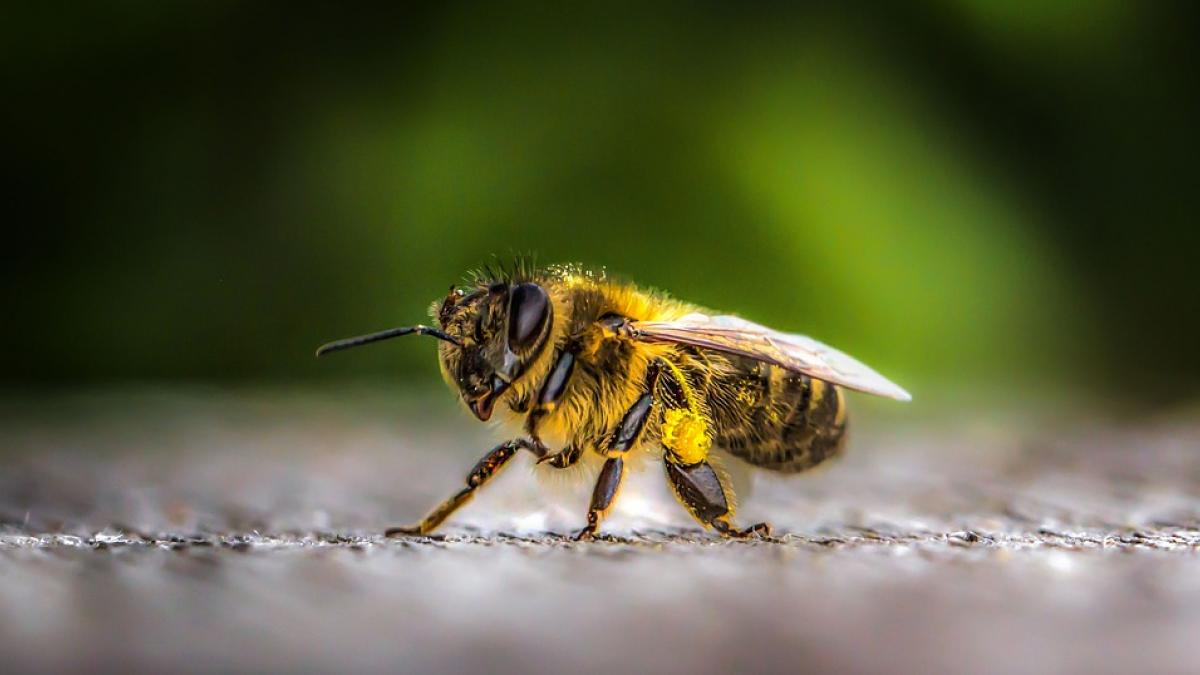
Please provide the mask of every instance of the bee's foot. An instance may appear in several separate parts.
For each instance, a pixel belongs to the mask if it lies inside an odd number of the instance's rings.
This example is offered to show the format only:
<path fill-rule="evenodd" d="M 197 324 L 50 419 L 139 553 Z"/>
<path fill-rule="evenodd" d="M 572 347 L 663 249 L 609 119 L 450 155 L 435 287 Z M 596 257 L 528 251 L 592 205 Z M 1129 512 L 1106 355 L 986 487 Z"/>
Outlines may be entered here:
<path fill-rule="evenodd" d="M 768 523 L 762 522 L 752 525 L 744 529 L 737 529 L 724 520 L 714 520 L 712 523 L 715 529 L 721 534 L 728 537 L 738 539 L 748 539 L 753 538 L 768 539 L 771 537 L 772 529 Z"/>
<path fill-rule="evenodd" d="M 573 541 L 578 542 L 592 541 L 595 538 L 596 534 L 595 528 L 589 527 L 585 527 L 573 537 Z"/>
<path fill-rule="evenodd" d="M 736 536 L 740 538 L 747 538 L 756 537 L 764 539 L 771 538 L 773 532 L 771 525 L 765 522 L 761 522 L 750 526 L 738 532 Z"/>
<path fill-rule="evenodd" d="M 413 526 L 406 526 L 390 528 L 384 531 L 384 536 L 388 538 L 393 538 L 415 536 L 422 536 L 426 534 L 418 524 Z"/>

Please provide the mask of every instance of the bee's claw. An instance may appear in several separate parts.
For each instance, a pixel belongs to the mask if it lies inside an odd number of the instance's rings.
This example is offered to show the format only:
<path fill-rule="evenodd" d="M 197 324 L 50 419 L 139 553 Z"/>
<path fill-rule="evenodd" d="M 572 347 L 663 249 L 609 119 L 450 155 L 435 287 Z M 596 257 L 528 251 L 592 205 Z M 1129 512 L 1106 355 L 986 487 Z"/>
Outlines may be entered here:
<path fill-rule="evenodd" d="M 749 539 L 753 538 L 766 539 L 770 539 L 772 535 L 772 528 L 768 523 L 762 522 L 755 524 L 743 529 L 737 529 L 733 527 L 724 519 L 717 519 L 712 522 L 713 527 L 721 534 L 727 537 L 735 539 Z"/>
<path fill-rule="evenodd" d="M 595 537 L 595 529 L 590 527 L 585 527 L 573 537 L 572 541 L 581 542 L 592 541 Z"/>
<path fill-rule="evenodd" d="M 772 537 L 772 527 L 769 523 L 761 522 L 750 526 L 738 533 L 738 537 L 746 538 L 757 537 L 763 539 L 768 539 Z"/>

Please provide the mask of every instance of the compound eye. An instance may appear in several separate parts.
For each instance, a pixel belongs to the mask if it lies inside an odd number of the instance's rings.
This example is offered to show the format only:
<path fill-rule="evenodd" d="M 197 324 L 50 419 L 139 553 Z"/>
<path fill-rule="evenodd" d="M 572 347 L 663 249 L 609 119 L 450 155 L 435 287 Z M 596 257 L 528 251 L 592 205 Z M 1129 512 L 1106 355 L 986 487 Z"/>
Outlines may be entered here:
<path fill-rule="evenodd" d="M 512 351 L 525 351 L 534 346 L 550 317 L 550 301 L 546 292 L 539 285 L 532 283 L 522 283 L 512 289 L 510 296 L 508 331 L 508 344 Z"/>

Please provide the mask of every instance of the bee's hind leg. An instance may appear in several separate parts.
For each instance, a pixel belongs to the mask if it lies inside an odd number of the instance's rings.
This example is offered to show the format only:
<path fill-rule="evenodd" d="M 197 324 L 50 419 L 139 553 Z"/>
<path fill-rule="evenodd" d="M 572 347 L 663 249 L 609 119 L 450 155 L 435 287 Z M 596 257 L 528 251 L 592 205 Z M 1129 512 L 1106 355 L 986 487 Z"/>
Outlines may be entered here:
<path fill-rule="evenodd" d="M 704 460 L 691 464 L 685 464 L 675 461 L 668 453 L 664 462 L 669 484 L 679 500 L 696 519 L 706 526 L 710 526 L 720 534 L 731 538 L 770 537 L 771 527 L 766 523 L 758 523 L 741 530 L 728 521 L 731 515 L 729 505 L 731 492 L 711 465 Z"/>
<path fill-rule="evenodd" d="M 665 360 L 666 372 L 663 382 L 663 398 L 664 411 L 661 431 L 664 463 L 669 484 L 677 498 L 698 521 L 727 537 L 740 538 L 770 535 L 770 525 L 759 523 L 741 530 L 729 522 L 732 515 L 733 491 L 708 460 L 712 439 L 709 420 L 699 403 L 698 396 L 679 367 Z"/>
<path fill-rule="evenodd" d="M 385 531 L 385 537 L 424 535 L 433 531 L 451 515 L 471 499 L 475 491 L 494 476 L 523 448 L 532 448 L 532 442 L 527 439 L 515 439 L 496 446 L 477 463 L 467 476 L 466 487 L 440 504 L 418 523 L 412 526 L 391 528 Z"/>

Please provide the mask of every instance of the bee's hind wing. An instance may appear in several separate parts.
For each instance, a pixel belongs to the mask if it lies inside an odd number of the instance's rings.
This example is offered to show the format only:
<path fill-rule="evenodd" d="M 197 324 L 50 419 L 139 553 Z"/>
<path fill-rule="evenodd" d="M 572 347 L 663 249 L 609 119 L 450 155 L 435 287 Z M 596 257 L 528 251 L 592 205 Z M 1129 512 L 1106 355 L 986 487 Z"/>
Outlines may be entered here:
<path fill-rule="evenodd" d="M 903 389 L 864 364 L 840 351 L 803 335 L 783 333 L 734 316 L 712 316 L 694 312 L 673 321 L 657 322 L 633 322 L 631 326 L 634 336 L 641 341 L 679 343 L 748 357 L 851 389 L 903 401 L 911 401 L 911 396 Z"/>

